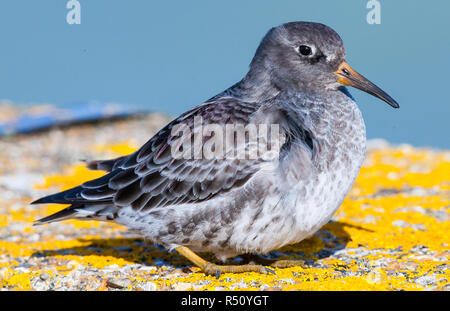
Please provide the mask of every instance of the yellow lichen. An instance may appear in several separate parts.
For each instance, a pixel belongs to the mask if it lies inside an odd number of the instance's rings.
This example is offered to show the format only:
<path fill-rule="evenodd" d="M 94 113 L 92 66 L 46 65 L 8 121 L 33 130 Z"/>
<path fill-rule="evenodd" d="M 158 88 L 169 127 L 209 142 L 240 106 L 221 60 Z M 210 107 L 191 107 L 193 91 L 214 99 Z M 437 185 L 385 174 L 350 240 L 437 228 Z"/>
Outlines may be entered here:
<path fill-rule="evenodd" d="M 262 275 L 254 273 L 238 274 L 224 274 L 218 279 L 202 274 L 196 266 L 189 269 L 194 273 L 182 273 L 167 279 L 150 279 L 160 289 L 171 288 L 180 282 L 194 284 L 200 281 L 209 281 L 194 289 L 201 290 L 229 289 L 254 290 L 259 286 L 238 287 L 239 283 L 262 284 L 288 290 L 423 290 L 424 286 L 411 282 L 411 278 L 426 276 L 437 271 L 437 284 L 443 287 L 450 278 L 449 269 L 440 270 L 443 264 L 449 264 L 450 223 L 448 213 L 450 202 L 450 153 L 402 147 L 370 151 L 351 191 L 334 217 L 334 221 L 327 224 L 313 237 L 295 245 L 287 246 L 278 251 L 298 259 L 312 259 L 322 267 L 302 266 L 276 270 L 276 275 Z M 0 263 L 0 286 L 19 290 L 30 289 L 30 278 L 39 274 L 39 270 L 24 273 L 14 268 L 19 264 L 14 258 L 28 257 L 38 253 L 57 260 L 69 261 L 76 264 L 69 267 L 59 266 L 51 273 L 65 275 L 80 265 L 101 269 L 113 265 L 121 267 L 139 262 L 150 263 L 159 257 L 169 263 L 191 266 L 187 261 L 173 252 L 169 253 L 150 247 L 144 251 L 143 245 L 133 243 L 132 239 L 120 237 L 120 233 L 126 229 L 122 226 L 106 223 L 69 220 L 66 224 L 72 224 L 75 230 L 95 229 L 98 235 L 79 235 L 77 239 L 61 240 L 51 236 L 32 242 L 19 240 L 14 242 L 0 241 L 0 255 L 6 255 L 12 260 Z M 12 224 L 24 224 L 24 234 L 32 235 L 36 231 L 30 227 L 33 220 L 65 208 L 60 205 L 41 206 L 31 209 L 22 202 L 18 202 L 19 208 L 10 208 L 7 215 L 0 215 L 0 227 L 6 227 Z M 39 189 L 64 190 L 91 179 L 103 176 L 103 172 L 89 171 L 82 164 L 64 168 L 61 175 L 46 176 L 44 184 L 35 186 Z M 364 261 L 353 259 L 349 263 L 332 257 L 318 258 L 319 252 L 326 248 L 333 248 L 335 243 L 343 243 L 346 249 L 362 248 L 371 252 L 363 257 Z M 137 148 L 129 142 L 116 145 L 95 146 L 96 152 L 120 156 L 129 153 Z M 131 271 L 131 281 L 143 282 L 165 270 L 164 266 L 157 271 Z M 433 256 L 423 256 L 413 250 L 418 247 L 425 247 Z M 104 237 L 101 232 L 116 235 L 112 238 Z M 401 254 L 388 252 L 395 249 L 400 249 Z M 119 251 L 124 246 L 129 246 L 129 251 Z M 381 259 L 385 260 L 381 266 L 376 263 Z M 106 289 L 103 283 L 97 290 Z M 70 250 L 66 254 L 60 250 Z"/>

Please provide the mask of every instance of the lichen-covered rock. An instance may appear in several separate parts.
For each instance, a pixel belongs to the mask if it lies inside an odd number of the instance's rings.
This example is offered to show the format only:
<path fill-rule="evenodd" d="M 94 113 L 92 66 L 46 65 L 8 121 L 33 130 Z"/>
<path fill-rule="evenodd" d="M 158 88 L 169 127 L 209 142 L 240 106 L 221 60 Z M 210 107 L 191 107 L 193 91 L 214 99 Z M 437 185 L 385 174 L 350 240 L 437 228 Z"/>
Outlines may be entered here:
<path fill-rule="evenodd" d="M 122 226 L 94 221 L 84 222 L 73 220 L 33 227 L 32 221 L 63 208 L 57 205 L 30 206 L 31 199 L 74 186 L 86 180 L 101 176 L 102 172 L 86 170 L 79 160 L 105 158 L 126 154 L 136 149 L 168 121 L 167 117 L 155 114 L 140 118 L 60 129 L 26 136 L 0 138 L 0 290 L 266 290 L 449 290 L 450 274 L 450 236 L 450 152 L 415 148 L 405 145 L 394 147 L 379 141 L 371 144 L 364 164 L 352 190 L 331 221 L 310 239 L 267 254 L 266 258 L 296 259 L 304 263 L 298 267 L 275 270 L 276 274 L 261 275 L 256 273 L 222 274 L 219 279 L 205 275 L 185 259 L 126 231 Z M 205 259 L 214 260 L 209 254 L 205 254 Z"/>

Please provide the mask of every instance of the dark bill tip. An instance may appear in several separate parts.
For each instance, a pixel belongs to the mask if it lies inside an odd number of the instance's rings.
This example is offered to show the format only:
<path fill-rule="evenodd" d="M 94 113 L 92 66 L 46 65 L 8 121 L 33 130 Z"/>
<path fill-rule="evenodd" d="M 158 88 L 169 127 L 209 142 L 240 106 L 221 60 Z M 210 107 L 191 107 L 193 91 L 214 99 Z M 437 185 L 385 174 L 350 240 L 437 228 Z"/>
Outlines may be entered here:
<path fill-rule="evenodd" d="M 354 87 L 370 94 L 384 101 L 394 108 L 400 108 L 399 104 L 390 96 L 385 92 L 373 83 L 358 73 L 354 70 L 344 61 L 341 64 L 338 69 L 335 73 L 338 77 L 338 82 L 342 84 Z"/>

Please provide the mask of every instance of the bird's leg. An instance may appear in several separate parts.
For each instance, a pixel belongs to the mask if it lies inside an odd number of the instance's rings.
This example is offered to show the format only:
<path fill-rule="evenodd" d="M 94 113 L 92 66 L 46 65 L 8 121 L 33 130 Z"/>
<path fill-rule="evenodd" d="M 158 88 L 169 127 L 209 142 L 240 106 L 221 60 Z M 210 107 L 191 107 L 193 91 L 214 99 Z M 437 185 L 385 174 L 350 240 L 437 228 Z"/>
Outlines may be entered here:
<path fill-rule="evenodd" d="M 215 275 L 217 279 L 221 273 L 233 273 L 254 272 L 263 273 L 261 274 L 273 273 L 274 275 L 274 271 L 265 267 L 261 265 L 250 264 L 246 265 L 217 265 L 209 262 L 203 259 L 196 254 L 188 248 L 183 246 L 178 246 L 180 247 L 175 248 L 179 253 L 188 259 L 202 270 L 205 274 L 210 275 Z"/>
<path fill-rule="evenodd" d="M 298 266 L 303 267 L 306 263 L 302 260 L 284 260 L 268 259 L 252 254 L 244 254 L 239 256 L 243 258 L 244 262 L 251 264 L 256 264 L 256 263 L 277 268 L 285 268 L 296 267 Z"/>

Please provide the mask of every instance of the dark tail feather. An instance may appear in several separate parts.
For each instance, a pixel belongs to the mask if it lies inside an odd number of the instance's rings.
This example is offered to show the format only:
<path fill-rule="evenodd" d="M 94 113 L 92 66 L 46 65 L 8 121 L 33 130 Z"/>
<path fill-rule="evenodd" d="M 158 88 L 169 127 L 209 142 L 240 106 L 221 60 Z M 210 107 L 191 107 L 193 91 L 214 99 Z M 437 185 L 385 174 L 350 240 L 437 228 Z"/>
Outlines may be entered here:
<path fill-rule="evenodd" d="M 66 204 L 70 204 L 75 202 L 79 200 L 83 200 L 80 195 L 82 188 L 81 186 L 78 186 L 71 189 L 54 194 L 43 197 L 30 203 L 31 204 L 44 204 L 49 203 Z"/>
<path fill-rule="evenodd" d="M 70 204 L 72 205 L 58 212 L 43 218 L 35 221 L 33 225 L 39 225 L 56 221 L 60 221 L 66 219 L 73 218 L 74 214 L 76 214 L 76 208 L 80 208 L 82 206 L 80 203 L 76 203 L 77 198 L 79 197 L 80 191 L 82 188 L 80 186 L 61 192 L 43 197 L 30 203 L 31 204 L 44 204 L 48 203 L 61 204 Z"/>
<path fill-rule="evenodd" d="M 76 212 L 77 211 L 71 206 L 60 211 L 48 216 L 35 221 L 33 225 L 40 225 L 56 221 L 60 221 L 66 219 L 72 218 L 72 217 Z"/>
<path fill-rule="evenodd" d="M 86 167 L 91 170 L 102 170 L 107 172 L 111 172 L 114 168 L 117 163 L 125 158 L 125 156 L 123 156 L 118 158 L 109 160 L 101 160 L 85 161 L 86 163 Z"/>

